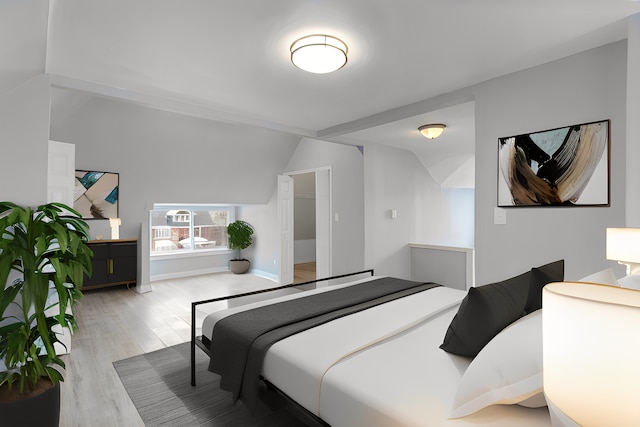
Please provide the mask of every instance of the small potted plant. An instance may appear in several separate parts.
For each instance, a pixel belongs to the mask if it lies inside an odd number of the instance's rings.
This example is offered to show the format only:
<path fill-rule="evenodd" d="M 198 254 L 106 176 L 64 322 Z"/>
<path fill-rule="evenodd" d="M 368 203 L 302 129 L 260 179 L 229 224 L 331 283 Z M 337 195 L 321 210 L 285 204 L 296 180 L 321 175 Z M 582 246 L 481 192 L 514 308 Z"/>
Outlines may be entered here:
<path fill-rule="evenodd" d="M 250 267 L 250 261 L 241 257 L 241 250 L 245 249 L 250 246 L 253 242 L 252 236 L 254 232 L 253 226 L 246 222 L 241 220 L 237 220 L 227 225 L 228 241 L 228 248 L 238 251 L 236 257 L 229 262 L 229 268 L 233 273 L 240 274 L 246 273 Z"/>
<path fill-rule="evenodd" d="M 91 275 L 92 250 L 85 244 L 89 241 L 88 227 L 78 212 L 61 203 L 49 203 L 36 208 L 22 207 L 10 202 L 0 202 L 0 282 L 2 286 L 0 294 L 0 368 L 5 367 L 0 374 L 0 419 L 3 425 L 24 425 L 57 426 L 59 422 L 60 402 L 60 382 L 63 378 L 59 370 L 65 366 L 57 354 L 53 344 L 59 343 L 58 334 L 62 327 L 74 332 L 76 325 L 73 315 L 68 309 L 82 296 L 80 289 L 85 275 Z"/>

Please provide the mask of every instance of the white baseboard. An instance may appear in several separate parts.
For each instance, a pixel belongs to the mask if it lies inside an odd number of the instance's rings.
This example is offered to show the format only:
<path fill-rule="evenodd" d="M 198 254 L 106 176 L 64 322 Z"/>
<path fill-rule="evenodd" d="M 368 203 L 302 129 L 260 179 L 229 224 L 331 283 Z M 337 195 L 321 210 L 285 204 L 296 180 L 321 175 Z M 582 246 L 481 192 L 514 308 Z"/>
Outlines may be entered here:
<path fill-rule="evenodd" d="M 185 271 L 178 272 L 174 273 L 169 273 L 151 276 L 150 278 L 150 282 L 180 278 L 206 274 L 217 273 L 222 272 L 229 271 L 228 266 L 222 267 L 215 267 L 204 269 Z"/>
<path fill-rule="evenodd" d="M 254 275 L 260 277 L 268 279 L 278 283 L 278 278 L 277 274 L 269 273 L 261 270 L 257 270 L 251 269 L 249 272 Z"/>
<path fill-rule="evenodd" d="M 139 294 L 150 292 L 153 290 L 151 283 L 142 284 L 140 283 L 138 284 L 132 288 L 136 293 L 141 293 Z"/>

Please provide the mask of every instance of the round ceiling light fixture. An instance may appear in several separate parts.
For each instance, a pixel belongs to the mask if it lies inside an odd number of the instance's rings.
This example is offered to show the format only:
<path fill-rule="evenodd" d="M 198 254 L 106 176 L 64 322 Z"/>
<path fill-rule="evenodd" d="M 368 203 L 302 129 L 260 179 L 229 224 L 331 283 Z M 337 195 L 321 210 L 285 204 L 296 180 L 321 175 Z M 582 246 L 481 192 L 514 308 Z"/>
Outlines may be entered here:
<path fill-rule="evenodd" d="M 335 71 L 343 67 L 347 62 L 347 55 L 348 49 L 346 44 L 338 38 L 327 35 L 316 34 L 303 37 L 293 42 L 290 48 L 291 56 L 291 62 L 297 67 L 301 69 L 312 73 L 323 74 Z"/>
<path fill-rule="evenodd" d="M 447 125 L 441 124 L 429 124 L 427 125 L 423 125 L 418 128 L 419 132 L 427 139 L 433 139 L 437 138 L 442 135 Z"/>

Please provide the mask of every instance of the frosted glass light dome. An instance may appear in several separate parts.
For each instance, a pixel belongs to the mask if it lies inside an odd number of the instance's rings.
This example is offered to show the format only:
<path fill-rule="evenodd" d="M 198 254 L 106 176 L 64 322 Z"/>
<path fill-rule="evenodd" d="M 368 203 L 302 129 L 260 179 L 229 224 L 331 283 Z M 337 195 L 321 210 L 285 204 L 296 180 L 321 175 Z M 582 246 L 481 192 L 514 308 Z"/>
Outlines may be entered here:
<path fill-rule="evenodd" d="M 291 54 L 291 61 L 297 67 L 305 71 L 320 74 L 330 73 L 343 67 L 347 62 L 347 55 L 348 49 L 345 43 L 339 39 L 328 35 L 310 35 L 301 38 L 293 42 L 290 48 Z"/>

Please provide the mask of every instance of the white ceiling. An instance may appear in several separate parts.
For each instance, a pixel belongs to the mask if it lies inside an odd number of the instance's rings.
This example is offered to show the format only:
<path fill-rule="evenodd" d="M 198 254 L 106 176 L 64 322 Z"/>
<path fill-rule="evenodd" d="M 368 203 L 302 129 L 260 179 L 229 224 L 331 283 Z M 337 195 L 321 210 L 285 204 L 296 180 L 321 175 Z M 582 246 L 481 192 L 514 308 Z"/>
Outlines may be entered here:
<path fill-rule="evenodd" d="M 362 145 L 374 141 L 414 151 L 440 183 L 473 154 L 473 102 L 411 117 L 382 118 L 387 111 L 627 37 L 625 17 L 640 12 L 640 2 L 624 0 L 308 0 L 188 0 L 51 0 L 46 68 L 57 88 L 74 89 L 219 120 L 267 127 L 300 135 Z M 326 75 L 309 74 L 293 66 L 289 60 L 289 45 L 297 38 L 312 33 L 327 33 L 343 39 L 349 47 L 349 62 L 342 70 Z M 444 137 L 427 143 L 416 132 L 417 126 L 432 121 L 448 124 Z M 445 171 L 438 171 L 436 164 L 456 163 Z M 364 124 L 372 117 L 371 123 L 384 125 L 368 130 Z"/>

